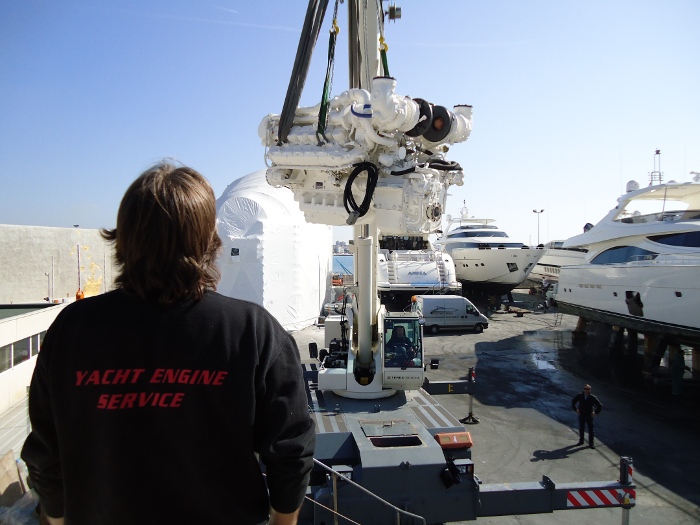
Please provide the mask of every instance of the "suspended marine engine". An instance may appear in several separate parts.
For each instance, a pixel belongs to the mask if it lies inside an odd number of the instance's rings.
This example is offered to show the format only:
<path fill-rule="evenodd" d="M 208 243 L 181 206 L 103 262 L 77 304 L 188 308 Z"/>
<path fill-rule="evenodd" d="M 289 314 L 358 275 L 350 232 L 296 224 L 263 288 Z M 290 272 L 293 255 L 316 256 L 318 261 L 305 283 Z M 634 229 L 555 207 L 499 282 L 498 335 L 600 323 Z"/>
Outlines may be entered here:
<path fill-rule="evenodd" d="M 428 234 L 439 228 L 449 185 L 463 185 L 463 171 L 457 163 L 446 161 L 444 157 L 449 145 L 465 141 L 471 132 L 471 106 L 459 105 L 450 110 L 424 101 L 395 94 L 396 80 L 389 77 L 377 77 L 372 80 L 371 92 L 358 88 L 347 90 L 329 102 L 326 126 L 318 126 L 320 105 L 309 108 L 297 108 L 285 141 L 280 139 L 280 116 L 271 114 L 264 118 L 257 131 L 266 149 L 266 158 L 270 165 L 267 171 L 267 179 L 270 184 L 291 189 L 307 221 L 335 226 L 373 224 L 385 235 L 405 235 Z"/>

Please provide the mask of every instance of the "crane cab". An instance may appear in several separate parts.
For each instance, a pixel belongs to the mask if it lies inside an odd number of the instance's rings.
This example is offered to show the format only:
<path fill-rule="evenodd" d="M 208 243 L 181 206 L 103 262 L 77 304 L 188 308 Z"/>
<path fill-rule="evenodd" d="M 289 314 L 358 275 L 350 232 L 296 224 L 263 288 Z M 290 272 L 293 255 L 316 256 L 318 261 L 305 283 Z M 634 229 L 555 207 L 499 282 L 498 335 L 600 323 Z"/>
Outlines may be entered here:
<path fill-rule="evenodd" d="M 384 388 L 390 388 L 398 390 L 408 390 L 417 389 L 422 386 L 424 377 L 423 326 L 419 316 L 411 312 L 400 312 L 396 313 L 387 312 L 379 316 L 380 324 L 380 343 L 383 368 L 382 373 L 382 383 Z"/>

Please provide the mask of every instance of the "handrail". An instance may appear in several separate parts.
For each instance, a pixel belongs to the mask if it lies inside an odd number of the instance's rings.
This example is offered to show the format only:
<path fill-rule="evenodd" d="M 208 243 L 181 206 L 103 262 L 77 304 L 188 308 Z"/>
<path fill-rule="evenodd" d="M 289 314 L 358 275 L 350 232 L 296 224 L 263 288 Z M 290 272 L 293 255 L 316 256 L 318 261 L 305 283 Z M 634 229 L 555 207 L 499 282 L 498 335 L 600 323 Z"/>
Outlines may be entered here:
<path fill-rule="evenodd" d="M 426 521 L 423 517 L 399 508 L 373 493 L 367 489 L 341 474 L 318 460 L 315 457 L 313 460 L 316 465 L 321 467 L 332 474 L 334 477 L 334 484 L 338 476 L 342 477 L 344 481 L 349 483 L 385 505 L 395 510 L 397 514 L 397 524 L 400 523 L 400 515 L 407 516 L 419 520 L 424 525 L 426 525 Z M 345 519 L 354 523 L 354 521 L 342 515 L 337 512 L 337 499 L 335 499 L 336 492 L 334 491 L 334 505 L 336 508 L 332 510 L 335 515 L 334 522 L 337 523 L 337 516 L 340 516 Z M 320 503 L 310 500 L 315 504 L 321 505 Z"/>

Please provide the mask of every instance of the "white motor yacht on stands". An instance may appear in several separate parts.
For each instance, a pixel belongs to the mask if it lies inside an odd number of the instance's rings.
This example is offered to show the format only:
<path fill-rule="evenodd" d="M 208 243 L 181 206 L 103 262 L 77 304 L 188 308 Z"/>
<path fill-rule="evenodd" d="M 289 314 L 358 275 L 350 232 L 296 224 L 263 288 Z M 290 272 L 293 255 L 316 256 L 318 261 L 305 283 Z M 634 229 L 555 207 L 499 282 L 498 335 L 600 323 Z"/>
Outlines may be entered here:
<path fill-rule="evenodd" d="M 381 304 L 402 310 L 411 307 L 412 297 L 416 295 L 449 294 L 461 295 L 462 287 L 456 276 L 455 265 L 450 255 L 434 246 L 422 236 L 381 236 L 379 242 L 377 276 L 377 286 Z"/>
<path fill-rule="evenodd" d="M 531 272 L 529 278 L 530 280 L 543 282 L 546 281 L 553 283 L 558 281 L 561 267 L 583 262 L 587 249 L 575 247 L 569 248 L 563 247 L 565 240 L 555 240 L 545 244 L 542 249 L 544 253 L 540 258 Z"/>
<path fill-rule="evenodd" d="M 525 281 L 544 251 L 510 239 L 506 233 L 493 224 L 494 219 L 479 219 L 468 216 L 468 209 L 464 205 L 459 218 L 453 218 L 448 215 L 446 233 L 434 244 L 451 256 L 454 262 L 457 276 L 465 292 L 471 292 L 502 295 L 511 291 Z"/>
<path fill-rule="evenodd" d="M 640 332 L 664 335 L 679 343 L 688 342 L 696 344 L 700 339 L 700 228 L 700 181 L 696 175 L 694 182 L 679 183 L 671 182 L 653 185 L 640 189 L 638 184 L 632 180 L 627 186 L 627 193 L 618 199 L 618 205 L 588 231 L 565 241 L 564 248 L 587 248 L 586 260 L 580 264 L 562 267 L 560 272 L 556 301 L 563 312 Z"/>

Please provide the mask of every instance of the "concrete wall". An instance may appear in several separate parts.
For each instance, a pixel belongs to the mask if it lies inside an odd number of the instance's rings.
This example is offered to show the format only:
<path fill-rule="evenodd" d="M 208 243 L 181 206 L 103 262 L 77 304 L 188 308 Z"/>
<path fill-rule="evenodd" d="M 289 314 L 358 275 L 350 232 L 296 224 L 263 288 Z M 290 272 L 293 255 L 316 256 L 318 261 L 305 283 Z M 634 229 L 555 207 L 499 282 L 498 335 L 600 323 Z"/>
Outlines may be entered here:
<path fill-rule="evenodd" d="M 97 295 L 113 288 L 113 281 L 116 271 L 112 245 L 101 238 L 98 230 L 89 229 L 44 227 L 12 225 L 0 225 L 0 304 L 12 304 L 42 301 L 53 292 L 52 301 L 73 300 L 80 284 L 85 296 Z M 80 273 L 78 269 L 78 251 L 80 255 Z"/>

